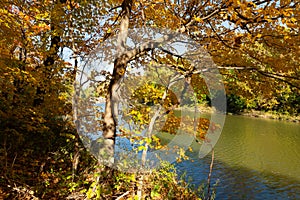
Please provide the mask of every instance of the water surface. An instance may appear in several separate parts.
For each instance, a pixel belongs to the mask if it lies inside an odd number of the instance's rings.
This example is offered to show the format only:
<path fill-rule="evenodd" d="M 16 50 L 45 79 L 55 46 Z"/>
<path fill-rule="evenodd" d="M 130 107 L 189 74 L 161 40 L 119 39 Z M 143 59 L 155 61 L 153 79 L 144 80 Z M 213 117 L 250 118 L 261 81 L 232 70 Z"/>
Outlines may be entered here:
<path fill-rule="evenodd" d="M 219 183 L 216 187 L 217 194 L 216 199 L 300 199 L 300 125 L 295 123 L 238 116 L 226 116 L 225 125 L 220 138 L 215 148 L 215 160 L 212 178 L 212 183 L 219 181 Z M 192 183 L 199 185 L 206 179 L 208 174 L 210 161 L 210 154 L 203 159 L 198 159 L 198 154 L 195 152 L 190 154 L 194 158 L 194 162 L 186 161 L 177 165 L 177 167 L 181 172 L 186 171 L 188 176 L 192 177 Z"/>

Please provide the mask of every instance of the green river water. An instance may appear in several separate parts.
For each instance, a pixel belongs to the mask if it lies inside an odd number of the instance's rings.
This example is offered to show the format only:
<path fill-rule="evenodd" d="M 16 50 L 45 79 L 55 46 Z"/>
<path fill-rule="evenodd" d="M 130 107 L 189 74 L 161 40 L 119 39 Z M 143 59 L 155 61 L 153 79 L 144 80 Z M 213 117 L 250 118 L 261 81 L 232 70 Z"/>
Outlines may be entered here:
<path fill-rule="evenodd" d="M 226 116 L 225 124 L 221 135 L 215 147 L 215 161 L 212 176 L 212 183 L 219 182 L 216 188 L 216 199 L 300 199 L 300 125 L 295 123 L 264 119 L 260 119 L 240 116 Z M 189 155 L 194 158 L 194 162 L 186 161 L 177 165 L 178 170 L 181 172 L 186 171 L 188 176 L 192 177 L 192 183 L 198 185 L 206 179 L 209 170 L 210 158 L 210 154 L 202 159 L 198 159 L 198 153 L 194 152 Z"/>

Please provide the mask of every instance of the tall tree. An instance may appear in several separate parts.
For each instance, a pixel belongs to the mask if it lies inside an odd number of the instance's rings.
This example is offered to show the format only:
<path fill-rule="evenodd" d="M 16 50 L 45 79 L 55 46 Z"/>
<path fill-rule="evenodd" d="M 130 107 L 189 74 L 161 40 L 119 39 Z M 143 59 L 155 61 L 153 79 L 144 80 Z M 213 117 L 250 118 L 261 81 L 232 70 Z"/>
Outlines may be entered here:
<path fill-rule="evenodd" d="M 254 99 L 262 105 L 268 106 L 272 104 L 279 106 L 284 99 L 296 100 L 299 95 L 299 57 L 299 38 L 300 2 L 288 0 L 269 1 L 261 0 L 250 1 L 229 0 L 181 0 L 177 1 L 165 0 L 153 1 L 137 0 L 85 1 L 77 0 L 33 1 L 13 1 L 1 1 L 0 12 L 1 73 L 0 77 L 1 91 L 0 97 L 1 105 L 1 129 L 7 135 L 25 132 L 31 133 L 35 131 L 44 133 L 58 124 L 55 120 L 71 112 L 67 94 L 68 88 L 78 70 L 77 65 L 72 67 L 62 59 L 61 53 L 71 51 L 75 63 L 88 55 L 97 45 L 102 44 L 110 38 L 118 35 L 118 51 L 114 61 L 114 69 L 112 74 L 106 73 L 107 90 L 104 123 L 105 150 L 112 159 L 113 155 L 116 133 L 116 111 L 115 106 L 116 96 L 114 92 L 119 80 L 128 72 L 126 67 L 144 56 L 155 62 L 164 62 L 177 71 L 188 77 L 195 73 L 187 62 L 183 66 L 174 65 L 170 52 L 160 50 L 161 41 L 154 41 L 150 43 L 141 44 L 133 48 L 128 48 L 125 43 L 129 29 L 145 27 L 168 29 L 178 33 L 184 34 L 204 47 L 214 59 L 224 77 L 227 92 Z M 163 41 L 168 41 L 170 36 L 166 34 L 162 36 Z M 202 88 L 201 83 L 196 88 Z"/>
<path fill-rule="evenodd" d="M 299 93 L 299 15 L 299 2 L 289 1 L 239 1 L 235 0 L 227 1 L 218 0 L 214 1 L 191 1 L 124 1 L 111 10 L 120 9 L 116 17 L 116 22 L 121 28 L 110 30 L 111 35 L 118 34 L 118 52 L 114 62 L 114 70 L 108 86 L 104 122 L 104 134 L 106 150 L 112 157 L 116 134 L 116 121 L 114 117 L 114 92 L 118 82 L 126 72 L 126 67 L 131 61 L 143 56 L 148 52 L 155 52 L 161 42 L 155 41 L 142 44 L 135 48 L 128 49 L 124 45 L 129 27 L 134 28 L 149 26 L 159 28 L 167 28 L 179 33 L 186 34 L 205 47 L 218 65 L 225 79 L 229 93 L 235 88 L 240 88 L 234 92 L 252 98 L 258 89 L 260 95 L 264 97 L 271 96 L 278 92 L 278 88 L 291 87 L 293 91 Z M 176 70 L 184 74 L 193 74 L 194 72 L 186 66 L 182 68 L 172 65 Z M 164 41 L 168 41 L 170 35 L 166 34 L 162 37 Z M 271 83 L 275 87 L 269 87 Z"/>

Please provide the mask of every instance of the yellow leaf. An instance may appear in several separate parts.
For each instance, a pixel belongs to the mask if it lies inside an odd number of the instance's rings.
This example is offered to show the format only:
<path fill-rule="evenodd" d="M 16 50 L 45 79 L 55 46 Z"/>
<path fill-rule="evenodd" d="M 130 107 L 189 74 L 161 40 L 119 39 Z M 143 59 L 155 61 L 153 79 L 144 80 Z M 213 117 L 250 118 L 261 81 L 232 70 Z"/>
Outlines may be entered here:
<path fill-rule="evenodd" d="M 297 21 L 297 19 L 293 17 L 293 18 L 290 19 L 292 23 L 298 22 Z"/>
<path fill-rule="evenodd" d="M 194 16 L 194 20 L 197 22 L 203 23 L 202 22 L 204 21 L 199 17 Z"/>

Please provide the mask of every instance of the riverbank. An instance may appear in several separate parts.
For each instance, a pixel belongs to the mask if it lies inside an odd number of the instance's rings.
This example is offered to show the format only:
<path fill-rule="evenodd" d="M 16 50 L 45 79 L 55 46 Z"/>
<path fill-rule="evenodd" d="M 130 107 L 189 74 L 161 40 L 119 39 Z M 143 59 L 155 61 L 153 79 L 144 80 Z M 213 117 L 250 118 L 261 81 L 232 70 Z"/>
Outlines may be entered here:
<path fill-rule="evenodd" d="M 293 116 L 286 114 L 272 112 L 268 112 L 255 110 L 244 110 L 244 111 L 237 113 L 227 113 L 227 115 L 238 115 L 250 117 L 259 118 L 270 119 L 284 121 L 292 122 L 296 123 L 300 123 L 300 116 Z M 205 105 L 199 105 L 198 107 L 198 111 L 200 111 L 200 113 L 212 113 L 216 111 L 215 108 L 210 107 Z M 194 111 L 194 108 L 189 108 L 187 108 L 192 110 L 190 111 Z"/>
<path fill-rule="evenodd" d="M 300 116 L 293 116 L 285 114 L 276 113 L 270 112 L 261 111 L 253 110 L 246 110 L 240 113 L 234 115 L 239 115 L 258 118 L 272 119 L 276 120 L 287 121 L 296 123 L 300 123 Z M 232 115 L 234 114 L 231 113 L 227 113 Z"/>

